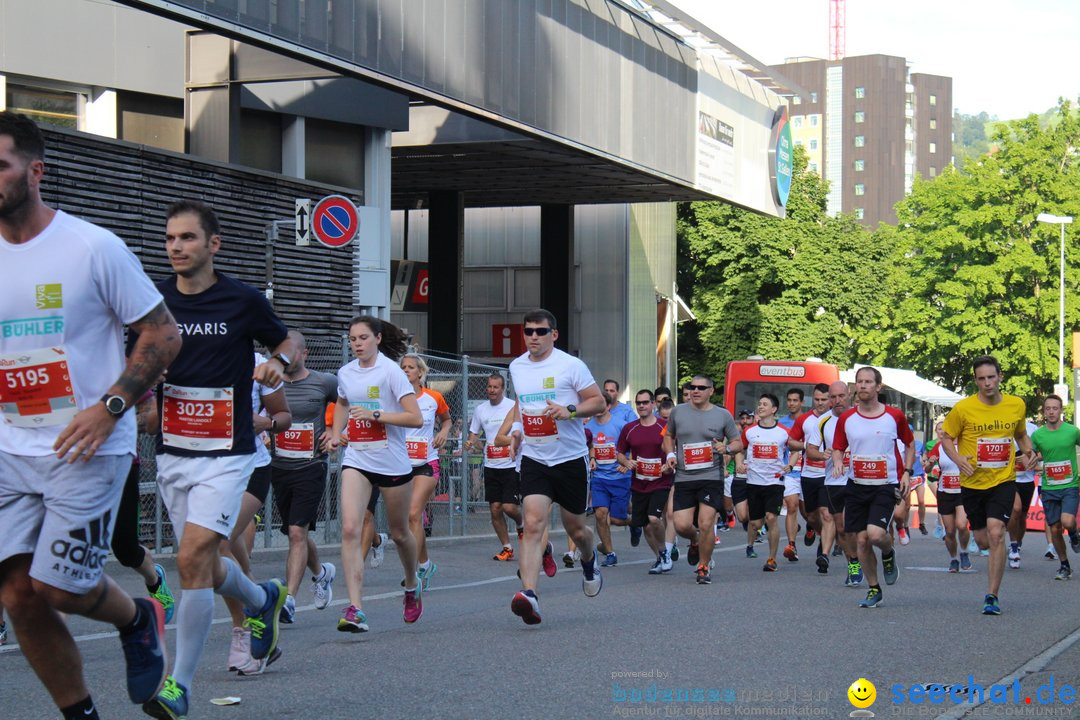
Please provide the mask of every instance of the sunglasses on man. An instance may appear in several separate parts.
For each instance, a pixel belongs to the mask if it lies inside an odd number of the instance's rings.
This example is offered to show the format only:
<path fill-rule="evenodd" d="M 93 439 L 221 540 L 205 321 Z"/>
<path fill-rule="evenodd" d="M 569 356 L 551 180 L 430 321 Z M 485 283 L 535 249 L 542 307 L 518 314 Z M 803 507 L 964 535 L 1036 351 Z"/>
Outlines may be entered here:
<path fill-rule="evenodd" d="M 543 337 L 552 332 L 552 328 L 546 327 L 527 327 L 522 330 L 526 336 L 531 336 L 535 335 Z"/>

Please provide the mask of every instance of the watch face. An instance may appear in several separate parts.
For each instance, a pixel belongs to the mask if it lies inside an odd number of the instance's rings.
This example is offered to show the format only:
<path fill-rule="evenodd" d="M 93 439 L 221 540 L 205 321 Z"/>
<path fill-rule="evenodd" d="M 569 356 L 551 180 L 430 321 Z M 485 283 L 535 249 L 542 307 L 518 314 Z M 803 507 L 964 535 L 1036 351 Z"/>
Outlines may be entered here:
<path fill-rule="evenodd" d="M 118 415 L 122 413 L 126 406 L 123 398 L 116 396 L 110 396 L 105 403 L 107 409 L 111 414 Z"/>

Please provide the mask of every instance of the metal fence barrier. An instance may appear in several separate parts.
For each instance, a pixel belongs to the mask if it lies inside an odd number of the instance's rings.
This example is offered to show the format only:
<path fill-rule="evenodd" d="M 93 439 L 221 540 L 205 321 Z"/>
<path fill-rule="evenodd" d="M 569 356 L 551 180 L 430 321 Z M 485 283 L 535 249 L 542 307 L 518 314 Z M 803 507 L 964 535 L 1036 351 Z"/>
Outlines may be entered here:
<path fill-rule="evenodd" d="M 428 503 L 425 528 L 429 537 L 442 537 L 492 534 L 488 505 L 484 500 L 482 453 L 474 453 L 464 449 L 473 412 L 478 405 L 487 401 L 486 387 L 489 374 L 499 373 L 506 379 L 508 395 L 512 397 L 512 386 L 505 368 L 473 362 L 466 356 L 419 353 L 429 367 L 427 386 L 442 393 L 449 407 L 453 426 L 439 459 L 441 476 L 433 499 Z M 141 434 L 138 443 L 140 461 L 140 540 L 157 553 L 174 551 L 174 537 L 172 527 L 156 486 L 155 439 Z M 338 510 L 341 456 L 339 451 L 330 456 L 326 486 L 313 539 L 320 544 L 340 543 L 341 525 Z M 307 337 L 308 355 L 306 364 L 309 369 L 334 373 L 351 359 L 346 336 Z M 288 547 L 288 537 L 281 533 L 281 519 L 274 504 L 272 490 L 258 520 L 257 548 Z M 383 533 L 388 529 L 381 501 L 376 512 L 376 528 Z"/>

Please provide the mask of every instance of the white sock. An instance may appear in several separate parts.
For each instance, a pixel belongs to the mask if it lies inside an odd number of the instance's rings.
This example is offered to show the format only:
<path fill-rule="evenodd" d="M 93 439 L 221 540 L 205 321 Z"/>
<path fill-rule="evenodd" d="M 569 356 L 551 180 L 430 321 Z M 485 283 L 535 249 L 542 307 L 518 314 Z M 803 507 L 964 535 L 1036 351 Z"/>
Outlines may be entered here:
<path fill-rule="evenodd" d="M 182 590 L 177 609 L 177 630 L 174 667 L 172 674 L 176 682 L 190 690 L 193 678 L 213 621 L 214 599 L 214 591 L 208 588 Z"/>
<path fill-rule="evenodd" d="M 419 564 L 418 566 L 420 570 L 425 570 L 425 571 L 429 569 L 431 565 L 431 561 L 430 560 Z"/>
<path fill-rule="evenodd" d="M 266 592 L 263 588 L 256 584 L 242 572 L 239 566 L 230 558 L 222 558 L 226 569 L 226 576 L 221 585 L 214 589 L 217 594 L 241 600 L 249 608 L 255 610 L 261 609 L 266 602 Z"/>
<path fill-rule="evenodd" d="M 322 564 L 320 567 L 320 572 L 312 578 L 314 582 L 322 581 L 325 577 L 327 570 L 326 565 Z"/>
<path fill-rule="evenodd" d="M 507 544 L 504 544 L 504 549 L 512 549 L 512 547 L 509 543 L 505 543 Z"/>
<path fill-rule="evenodd" d="M 674 547 L 674 543 L 670 542 L 665 542 L 665 548 L 666 552 L 670 555 L 671 551 Z"/>

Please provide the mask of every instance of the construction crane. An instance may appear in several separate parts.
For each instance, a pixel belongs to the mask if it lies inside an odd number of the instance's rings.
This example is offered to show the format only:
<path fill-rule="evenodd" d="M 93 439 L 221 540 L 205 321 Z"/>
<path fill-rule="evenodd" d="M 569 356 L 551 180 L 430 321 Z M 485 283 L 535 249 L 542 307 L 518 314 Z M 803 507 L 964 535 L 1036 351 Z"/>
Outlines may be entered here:
<path fill-rule="evenodd" d="M 830 4 L 829 23 L 829 61 L 838 61 L 843 59 L 845 55 L 846 33 L 845 6 L 845 0 L 829 0 Z"/>

